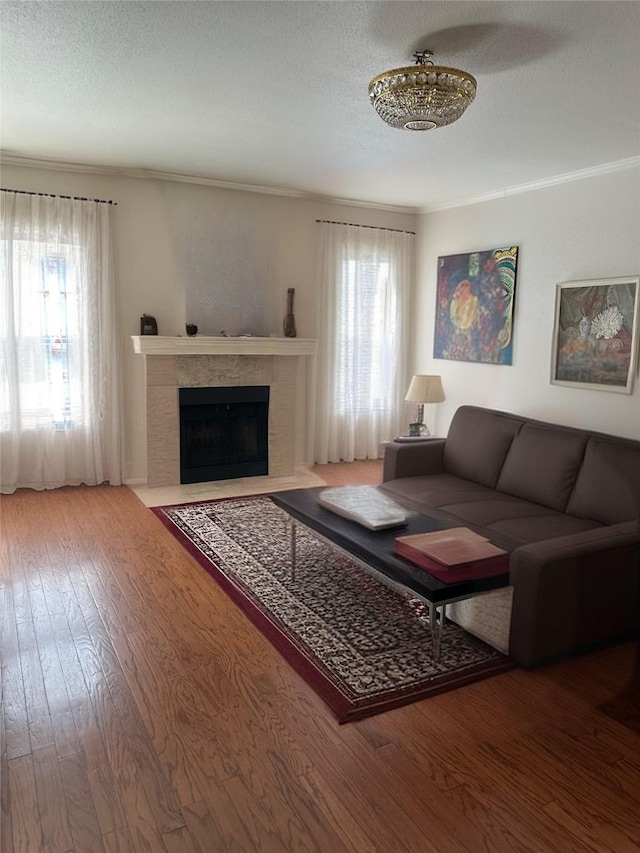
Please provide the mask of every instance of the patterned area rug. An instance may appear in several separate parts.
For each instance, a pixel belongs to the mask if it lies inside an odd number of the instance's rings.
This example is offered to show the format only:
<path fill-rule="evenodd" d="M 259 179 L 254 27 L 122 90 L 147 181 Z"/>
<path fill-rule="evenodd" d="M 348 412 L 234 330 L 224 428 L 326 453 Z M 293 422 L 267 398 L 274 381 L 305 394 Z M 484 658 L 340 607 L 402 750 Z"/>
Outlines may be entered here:
<path fill-rule="evenodd" d="M 449 622 L 444 629 L 440 662 L 433 661 L 426 608 L 412 596 L 404 597 L 382 585 L 350 560 L 298 525 L 297 532 L 297 553 L 295 581 L 290 574 L 290 531 L 285 515 L 265 496 L 153 508 L 153 512 L 224 589 L 305 680 L 321 696 L 340 722 L 366 717 L 505 671 L 514 665 L 508 658 Z"/>

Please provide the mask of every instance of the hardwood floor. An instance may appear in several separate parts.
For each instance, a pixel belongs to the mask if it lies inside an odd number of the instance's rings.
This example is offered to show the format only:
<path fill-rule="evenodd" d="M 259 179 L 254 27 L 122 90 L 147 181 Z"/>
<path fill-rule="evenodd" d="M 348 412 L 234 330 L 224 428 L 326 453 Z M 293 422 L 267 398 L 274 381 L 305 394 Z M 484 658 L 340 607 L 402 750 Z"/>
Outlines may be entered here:
<path fill-rule="evenodd" d="M 320 477 L 329 485 L 342 485 L 354 483 L 376 485 L 382 481 L 382 460 L 367 460 L 353 463 L 332 463 L 321 465 L 315 464 L 310 468 L 310 472 Z"/>
<path fill-rule="evenodd" d="M 337 725 L 323 704 L 128 487 L 79 487 L 39 493 L 24 490 L 1 500 L 2 686 L 0 804 L 1 853 L 162 851 L 166 853 L 291 852 L 353 853 L 551 851 L 637 851 L 640 847 L 640 699 L 637 648 L 630 643 L 536 671 L 516 670 L 355 724 Z M 326 482 L 370 481 L 375 464 L 349 468 L 326 466 Z"/>

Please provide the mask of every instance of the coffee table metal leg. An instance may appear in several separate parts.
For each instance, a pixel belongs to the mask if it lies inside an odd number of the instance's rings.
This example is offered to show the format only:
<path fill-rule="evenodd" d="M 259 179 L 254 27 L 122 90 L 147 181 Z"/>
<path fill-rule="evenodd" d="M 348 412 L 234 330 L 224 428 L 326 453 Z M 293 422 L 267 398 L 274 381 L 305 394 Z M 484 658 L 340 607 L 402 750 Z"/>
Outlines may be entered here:
<path fill-rule="evenodd" d="M 438 605 L 429 601 L 429 621 L 432 639 L 432 651 L 434 660 L 439 662 L 441 651 L 441 645 L 442 633 L 444 622 L 444 607 Z"/>
<path fill-rule="evenodd" d="M 291 539 L 290 543 L 291 551 L 291 579 L 295 581 L 296 561 L 296 525 L 295 520 L 291 519 Z"/>

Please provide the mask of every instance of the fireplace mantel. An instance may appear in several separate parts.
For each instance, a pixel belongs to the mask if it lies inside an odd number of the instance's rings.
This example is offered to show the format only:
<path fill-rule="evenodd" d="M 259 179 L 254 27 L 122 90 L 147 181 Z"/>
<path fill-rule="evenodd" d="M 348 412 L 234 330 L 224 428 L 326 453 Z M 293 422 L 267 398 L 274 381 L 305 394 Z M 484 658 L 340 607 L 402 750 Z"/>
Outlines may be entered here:
<path fill-rule="evenodd" d="M 132 336 L 134 352 L 145 355 L 247 355 L 310 356 L 316 353 L 317 343 L 316 339 L 266 337 L 222 337 L 197 335 L 193 337 L 145 335 L 147 336 Z"/>

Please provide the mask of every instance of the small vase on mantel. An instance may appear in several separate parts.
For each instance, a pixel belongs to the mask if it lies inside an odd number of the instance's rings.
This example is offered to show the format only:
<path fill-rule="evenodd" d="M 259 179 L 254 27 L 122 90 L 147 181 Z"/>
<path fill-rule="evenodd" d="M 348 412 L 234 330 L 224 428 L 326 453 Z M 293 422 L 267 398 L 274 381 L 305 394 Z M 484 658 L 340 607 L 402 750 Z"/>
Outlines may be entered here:
<path fill-rule="evenodd" d="M 295 288 L 288 288 L 287 295 L 287 313 L 284 319 L 283 327 L 285 337 L 296 337 L 295 317 L 294 316 L 294 302 Z"/>

